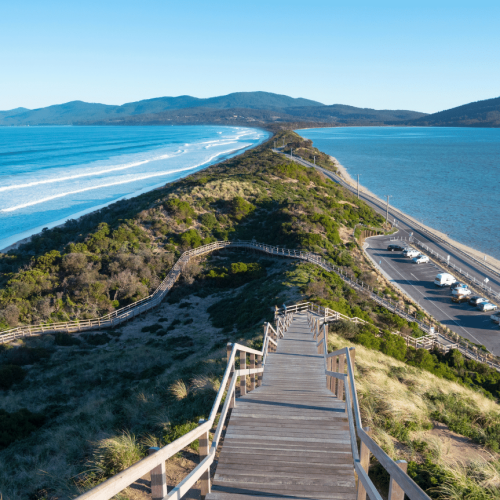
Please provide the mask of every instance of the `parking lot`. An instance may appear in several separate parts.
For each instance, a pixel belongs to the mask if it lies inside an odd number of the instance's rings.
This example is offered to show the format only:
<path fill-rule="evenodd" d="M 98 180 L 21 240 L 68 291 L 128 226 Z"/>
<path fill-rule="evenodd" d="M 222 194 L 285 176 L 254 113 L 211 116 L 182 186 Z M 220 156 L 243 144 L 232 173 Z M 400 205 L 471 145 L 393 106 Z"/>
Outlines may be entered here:
<path fill-rule="evenodd" d="M 474 342 L 486 346 L 493 354 L 500 355 L 500 327 L 491 321 L 490 316 L 495 312 L 483 312 L 467 303 L 459 304 L 451 302 L 451 291 L 449 287 L 441 288 L 433 284 L 437 274 L 441 272 L 450 272 L 443 269 L 433 262 L 422 264 L 414 264 L 410 258 L 404 257 L 401 252 L 392 252 L 387 250 L 387 246 L 390 242 L 390 238 L 386 236 L 369 238 L 365 241 L 369 244 L 367 251 L 372 258 L 392 280 L 423 308 L 440 322 L 462 336 Z M 473 290 L 472 295 L 480 295 L 480 293 L 476 294 Z"/>

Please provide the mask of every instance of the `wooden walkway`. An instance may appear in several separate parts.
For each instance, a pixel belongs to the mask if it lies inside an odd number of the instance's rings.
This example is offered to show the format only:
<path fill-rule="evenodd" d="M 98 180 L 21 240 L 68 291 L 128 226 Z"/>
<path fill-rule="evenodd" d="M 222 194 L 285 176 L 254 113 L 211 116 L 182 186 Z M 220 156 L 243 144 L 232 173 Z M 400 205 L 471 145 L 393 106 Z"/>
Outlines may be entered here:
<path fill-rule="evenodd" d="M 279 340 L 277 351 L 267 359 L 262 386 L 236 400 L 236 406 L 232 412 L 220 455 L 211 491 L 205 500 L 244 500 L 277 498 L 298 499 L 356 499 L 355 480 L 347 416 L 345 412 L 345 402 L 339 400 L 327 389 L 323 355 L 317 355 L 316 344 L 308 327 L 305 314 L 298 314 L 294 318 L 284 338 Z"/>

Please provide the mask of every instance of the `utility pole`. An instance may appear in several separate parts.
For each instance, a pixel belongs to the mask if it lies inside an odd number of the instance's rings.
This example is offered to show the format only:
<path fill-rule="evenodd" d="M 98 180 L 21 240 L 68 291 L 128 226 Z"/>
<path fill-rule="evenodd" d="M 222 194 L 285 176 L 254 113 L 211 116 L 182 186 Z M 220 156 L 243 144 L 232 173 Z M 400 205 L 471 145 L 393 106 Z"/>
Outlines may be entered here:
<path fill-rule="evenodd" d="M 393 196 L 391 195 L 386 195 L 387 199 L 386 214 L 386 222 L 388 223 L 389 204 L 389 198 Z"/>
<path fill-rule="evenodd" d="M 313 156 L 314 166 L 315 164 L 315 156 Z"/>
<path fill-rule="evenodd" d="M 361 174 L 357 174 L 357 197 L 359 200 L 359 178 Z"/>

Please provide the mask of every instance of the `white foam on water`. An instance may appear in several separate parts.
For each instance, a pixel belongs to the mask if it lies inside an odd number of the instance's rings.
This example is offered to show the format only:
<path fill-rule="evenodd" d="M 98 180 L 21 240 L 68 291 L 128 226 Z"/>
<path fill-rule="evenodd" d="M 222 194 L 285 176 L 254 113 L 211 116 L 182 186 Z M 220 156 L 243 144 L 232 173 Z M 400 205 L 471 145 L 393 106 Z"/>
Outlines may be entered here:
<path fill-rule="evenodd" d="M 55 183 L 87 177 L 102 175 L 112 172 L 120 171 L 143 165 L 150 162 L 165 159 L 172 157 L 172 154 L 165 154 L 145 160 L 101 170 L 93 171 L 75 175 L 52 178 L 43 180 L 33 181 L 28 183 L 8 185 L 0 187 L 0 192 L 11 191 L 9 190 L 26 188 L 41 185 Z"/>
<path fill-rule="evenodd" d="M 233 152 L 234 148 L 226 151 L 219 152 L 203 162 L 184 168 L 166 171 L 157 173 L 134 177 L 134 178 L 111 183 L 101 184 L 80 189 L 57 194 L 40 199 L 24 203 L 11 207 L 0 210 L 2 213 L 13 212 L 18 210 L 50 201 L 56 199 L 93 190 L 135 182 L 161 176 L 167 176 L 176 173 L 195 169 L 209 162 L 218 156 Z"/>

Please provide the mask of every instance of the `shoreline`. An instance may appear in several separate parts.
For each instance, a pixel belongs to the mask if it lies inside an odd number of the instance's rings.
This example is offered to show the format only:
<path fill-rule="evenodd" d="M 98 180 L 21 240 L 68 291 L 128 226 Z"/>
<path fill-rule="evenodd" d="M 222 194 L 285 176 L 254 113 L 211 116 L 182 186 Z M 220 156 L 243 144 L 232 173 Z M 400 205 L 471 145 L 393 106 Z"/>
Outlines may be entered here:
<path fill-rule="evenodd" d="M 500 272 L 500 260 L 466 245 L 456 241 L 445 234 L 419 221 L 410 215 L 400 210 L 393 205 L 390 205 L 391 210 L 397 212 L 408 219 L 423 227 L 430 233 L 438 237 L 478 260 L 482 261 L 482 264 L 496 272 Z M 357 188 L 357 181 L 352 178 L 345 166 L 343 166 L 334 156 L 328 155 L 340 173 L 340 175 L 344 181 L 353 187 Z M 383 204 L 387 203 L 360 183 L 359 186 L 359 191 L 374 198 Z M 486 256 L 487 260 L 485 262 L 483 257 Z"/>
<path fill-rule="evenodd" d="M 224 153 L 214 162 L 209 160 L 206 164 L 202 164 L 199 169 L 193 167 L 184 171 L 187 175 L 181 175 L 171 180 L 143 188 L 110 201 L 75 213 L 63 218 L 24 231 L 10 237 L 4 238 L 7 240 L 13 240 L 8 245 L 0 249 L 0 254 L 4 254 L 11 250 L 14 250 L 23 244 L 30 242 L 32 237 L 39 234 L 46 228 L 51 229 L 62 226 L 69 220 L 74 219 L 78 219 L 86 215 L 103 209 L 119 201 L 136 197 L 148 192 L 154 191 L 180 179 L 187 177 L 193 173 L 201 171 L 211 166 L 224 161 L 262 144 L 268 140 L 274 134 L 267 130 L 256 127 L 255 128 L 264 132 L 268 135 L 256 144 L 246 147 L 242 147 L 234 150 L 228 153 Z"/>

